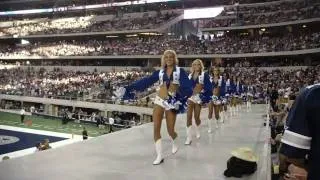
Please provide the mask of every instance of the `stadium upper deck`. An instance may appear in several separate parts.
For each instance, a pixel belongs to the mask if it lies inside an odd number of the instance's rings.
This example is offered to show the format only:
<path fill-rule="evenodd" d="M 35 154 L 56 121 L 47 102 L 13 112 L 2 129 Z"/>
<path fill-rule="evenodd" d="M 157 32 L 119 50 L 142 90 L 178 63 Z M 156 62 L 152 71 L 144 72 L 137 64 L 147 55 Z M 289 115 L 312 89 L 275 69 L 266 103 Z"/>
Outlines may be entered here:
<path fill-rule="evenodd" d="M 126 13 L 122 14 L 85 16 L 69 18 L 51 18 L 26 20 L 22 21 L 0 22 L 0 57 L 4 59 L 47 58 L 57 57 L 92 58 L 124 56 L 140 56 L 134 58 L 156 58 L 164 49 L 173 48 L 181 55 L 200 55 L 220 57 L 232 57 L 238 53 L 237 57 L 256 56 L 265 56 L 306 54 L 319 52 L 319 37 L 320 5 L 316 0 L 283 0 L 273 2 L 246 4 L 234 4 L 230 6 L 224 6 L 219 15 L 211 18 L 200 19 L 184 20 L 186 13 L 183 9 L 172 9 L 168 10 Z M 145 4 L 149 7 L 153 4 Z M 154 35 L 149 37 L 145 35 Z M 91 36 L 85 38 L 82 36 Z"/>
<path fill-rule="evenodd" d="M 142 2 L 143 4 L 146 2 L 155 2 L 155 0 L 98 0 L 44 0 L 5 0 L 0 2 L 0 11 L 26 10 L 31 9 L 51 8 L 64 7 L 70 7 L 90 5 L 95 5 L 113 3 L 119 3 L 130 2 L 127 4 L 134 4 L 134 2 Z M 172 1 L 176 2 L 175 4 L 181 7 L 194 7 L 205 6 L 226 5 L 231 5 L 237 3 L 244 4 L 251 3 L 266 2 L 275 1 L 273 0 L 218 0 L 163 0 L 164 4 Z"/>
<path fill-rule="evenodd" d="M 100 32 L 109 35 L 111 30 L 115 34 L 121 31 L 124 33 L 129 30 L 135 30 L 142 31 L 148 29 L 144 32 L 157 32 L 162 31 L 176 24 L 185 22 L 192 23 L 195 28 L 200 28 L 201 31 L 237 29 L 258 28 L 262 25 L 265 27 L 274 26 L 282 26 L 286 25 L 313 22 L 320 20 L 320 4 L 313 0 L 307 2 L 303 0 L 291 0 L 289 1 L 277 1 L 266 3 L 242 4 L 223 7 L 223 11 L 216 17 L 201 19 L 194 18 L 193 20 L 183 20 L 184 17 L 178 15 L 186 13 L 181 9 L 173 9 L 168 5 L 159 5 L 158 10 L 139 9 L 141 12 L 135 12 L 127 13 L 123 12 L 106 15 L 87 15 L 83 11 L 81 16 L 76 16 L 69 18 L 56 17 L 52 19 L 51 16 L 45 18 L 27 19 L 20 21 L 0 22 L 0 37 L 5 38 L 26 36 L 27 35 L 43 35 L 47 36 L 51 34 L 68 34 L 69 37 L 78 33 L 85 33 L 82 35 L 97 34 L 92 32 Z M 108 11 L 104 11 L 104 14 L 111 13 Z M 165 27 L 159 31 L 158 27 Z M 155 4 L 145 5 L 151 7 Z M 169 10 L 159 10 L 161 9 L 171 9 Z M 179 17 L 173 21 L 174 17 Z"/>

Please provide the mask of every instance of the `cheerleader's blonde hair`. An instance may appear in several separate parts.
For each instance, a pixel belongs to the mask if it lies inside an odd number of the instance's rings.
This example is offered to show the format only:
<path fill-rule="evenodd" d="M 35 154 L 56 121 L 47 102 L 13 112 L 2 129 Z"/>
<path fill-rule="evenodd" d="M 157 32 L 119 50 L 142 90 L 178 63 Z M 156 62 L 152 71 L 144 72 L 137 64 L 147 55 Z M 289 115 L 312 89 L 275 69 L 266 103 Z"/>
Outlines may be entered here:
<path fill-rule="evenodd" d="M 165 68 L 166 64 L 164 57 L 166 54 L 170 53 L 174 55 L 174 60 L 175 58 L 174 64 L 177 65 L 178 65 L 178 60 L 176 52 L 173 50 L 168 50 L 164 51 L 164 52 L 161 58 L 161 67 L 164 68 Z"/>

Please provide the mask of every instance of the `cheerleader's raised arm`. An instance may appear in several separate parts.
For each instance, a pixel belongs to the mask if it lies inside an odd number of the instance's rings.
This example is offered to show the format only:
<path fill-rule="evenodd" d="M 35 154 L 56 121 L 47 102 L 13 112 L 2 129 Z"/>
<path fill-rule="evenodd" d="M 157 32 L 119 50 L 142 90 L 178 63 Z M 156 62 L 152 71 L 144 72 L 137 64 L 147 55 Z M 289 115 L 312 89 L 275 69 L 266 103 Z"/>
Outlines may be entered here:
<path fill-rule="evenodd" d="M 142 92 L 153 85 L 155 83 L 159 80 L 159 71 L 160 70 L 156 71 L 151 75 L 136 81 L 132 83 L 132 84 L 125 87 L 124 86 L 125 92 L 121 98 L 126 100 L 129 99 L 133 99 L 135 98 L 135 94 L 134 91 Z"/>

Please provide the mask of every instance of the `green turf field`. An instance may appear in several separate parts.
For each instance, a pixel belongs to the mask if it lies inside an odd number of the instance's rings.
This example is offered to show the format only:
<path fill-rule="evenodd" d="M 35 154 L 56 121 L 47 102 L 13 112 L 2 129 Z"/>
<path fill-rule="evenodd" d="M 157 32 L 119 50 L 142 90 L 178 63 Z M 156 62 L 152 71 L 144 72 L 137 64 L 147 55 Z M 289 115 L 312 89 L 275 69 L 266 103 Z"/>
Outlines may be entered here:
<path fill-rule="evenodd" d="M 74 122 L 70 122 L 66 125 L 62 125 L 61 120 L 57 119 L 44 118 L 39 116 L 25 116 L 25 121 L 28 120 L 32 120 L 32 126 L 28 126 L 24 124 L 21 124 L 20 119 L 20 115 L 16 114 L 8 113 L 4 112 L 0 112 L 0 125 L 5 125 L 19 127 L 34 129 L 41 130 L 58 132 L 72 134 L 82 135 L 83 126 L 85 126 L 88 132 L 89 136 L 93 137 L 105 134 L 110 131 L 108 126 L 106 126 L 106 129 L 100 129 L 93 124 L 83 123 L 79 124 Z"/>

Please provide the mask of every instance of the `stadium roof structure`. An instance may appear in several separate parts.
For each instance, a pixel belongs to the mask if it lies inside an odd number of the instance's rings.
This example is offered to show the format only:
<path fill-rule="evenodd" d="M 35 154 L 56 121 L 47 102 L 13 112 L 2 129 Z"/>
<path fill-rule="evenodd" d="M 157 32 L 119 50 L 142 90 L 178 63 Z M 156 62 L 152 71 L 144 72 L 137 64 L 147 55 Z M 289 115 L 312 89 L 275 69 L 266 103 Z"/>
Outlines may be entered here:
<path fill-rule="evenodd" d="M 75 6 L 81 6 L 90 5 L 92 6 L 102 4 L 116 4 L 118 3 L 127 5 L 134 4 L 156 3 L 159 2 L 180 1 L 178 0 L 6 0 L 4 1 L 0 1 L 0 11 L 4 11 L 25 10 L 35 9 L 52 8 L 57 8 Z"/>

